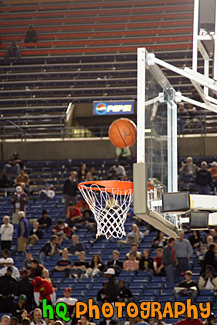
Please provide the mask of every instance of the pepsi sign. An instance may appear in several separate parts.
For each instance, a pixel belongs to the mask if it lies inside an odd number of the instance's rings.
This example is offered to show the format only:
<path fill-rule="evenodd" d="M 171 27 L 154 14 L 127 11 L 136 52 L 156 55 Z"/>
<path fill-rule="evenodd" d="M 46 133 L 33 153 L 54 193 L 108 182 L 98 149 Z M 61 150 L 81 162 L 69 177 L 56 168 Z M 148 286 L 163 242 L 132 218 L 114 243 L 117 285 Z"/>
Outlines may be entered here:
<path fill-rule="evenodd" d="M 113 101 L 99 102 L 94 101 L 93 104 L 93 115 L 126 115 L 133 114 L 134 112 L 134 100 L 129 100 L 131 101 Z"/>

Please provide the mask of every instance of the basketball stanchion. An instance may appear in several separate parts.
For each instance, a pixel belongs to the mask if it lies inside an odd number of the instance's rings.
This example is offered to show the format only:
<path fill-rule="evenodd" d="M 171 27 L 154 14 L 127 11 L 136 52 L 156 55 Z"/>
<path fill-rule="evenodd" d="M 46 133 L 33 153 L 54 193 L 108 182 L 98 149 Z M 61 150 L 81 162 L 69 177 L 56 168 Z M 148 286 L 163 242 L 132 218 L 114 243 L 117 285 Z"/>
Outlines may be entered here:
<path fill-rule="evenodd" d="M 83 197 L 89 206 L 93 214 L 97 224 L 97 230 L 96 237 L 103 235 L 108 239 L 111 237 L 117 238 L 119 239 L 126 235 L 124 226 L 130 206 L 132 202 L 133 198 L 133 183 L 125 181 L 99 180 L 101 181 L 91 181 L 79 183 L 78 187 Z"/>

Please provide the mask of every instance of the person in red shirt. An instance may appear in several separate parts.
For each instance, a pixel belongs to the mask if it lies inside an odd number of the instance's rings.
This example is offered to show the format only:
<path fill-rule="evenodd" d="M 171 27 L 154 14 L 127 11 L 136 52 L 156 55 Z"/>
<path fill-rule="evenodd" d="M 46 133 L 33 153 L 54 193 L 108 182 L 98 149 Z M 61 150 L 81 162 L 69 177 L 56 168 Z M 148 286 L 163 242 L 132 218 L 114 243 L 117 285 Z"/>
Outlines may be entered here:
<path fill-rule="evenodd" d="M 201 325 L 205 324 L 199 319 L 196 319 L 188 318 L 186 314 L 184 314 L 185 319 L 181 320 L 176 323 L 176 325 Z"/>
<path fill-rule="evenodd" d="M 52 230 L 52 234 L 54 234 L 58 236 L 59 237 L 60 237 L 59 243 L 61 244 L 64 238 L 67 239 L 71 237 L 71 231 L 67 223 L 64 223 L 62 219 L 59 219 L 57 222 L 57 223 Z"/>
<path fill-rule="evenodd" d="M 51 282 L 38 276 L 32 280 L 33 289 L 34 293 L 34 299 L 37 306 L 40 306 L 40 304 L 43 299 L 47 299 L 47 304 L 52 304 L 54 307 L 56 300 L 56 294 L 52 285 Z"/>
<path fill-rule="evenodd" d="M 79 208 L 75 207 L 74 203 L 72 202 L 70 202 L 68 207 L 66 211 L 66 216 L 67 222 L 70 228 L 72 228 L 76 223 L 78 219 L 81 219 L 81 212 Z"/>
<path fill-rule="evenodd" d="M 154 271 L 154 276 L 164 276 L 166 275 L 165 272 L 164 266 L 162 262 L 163 250 L 162 248 L 158 248 L 156 251 L 157 255 L 158 256 L 154 257 L 153 263 Z"/>
<path fill-rule="evenodd" d="M 84 210 L 89 209 L 90 209 L 89 205 L 88 204 L 83 197 L 76 205 L 75 207 L 80 209 L 80 210 L 83 214 Z"/>

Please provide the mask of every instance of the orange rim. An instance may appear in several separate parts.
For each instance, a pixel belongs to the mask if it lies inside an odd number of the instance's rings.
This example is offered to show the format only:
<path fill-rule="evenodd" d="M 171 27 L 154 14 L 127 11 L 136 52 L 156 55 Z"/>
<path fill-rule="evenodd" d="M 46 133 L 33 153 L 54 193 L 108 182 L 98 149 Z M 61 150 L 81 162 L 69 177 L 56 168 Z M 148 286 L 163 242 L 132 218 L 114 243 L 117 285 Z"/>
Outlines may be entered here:
<path fill-rule="evenodd" d="M 80 190 L 82 190 L 85 186 L 85 189 L 90 190 L 107 192 L 123 195 L 127 193 L 132 194 L 133 192 L 133 182 L 125 181 L 101 180 L 99 181 L 92 181 L 82 182 L 78 184 L 79 191 Z M 94 188 L 94 185 L 98 185 L 96 186 Z"/>

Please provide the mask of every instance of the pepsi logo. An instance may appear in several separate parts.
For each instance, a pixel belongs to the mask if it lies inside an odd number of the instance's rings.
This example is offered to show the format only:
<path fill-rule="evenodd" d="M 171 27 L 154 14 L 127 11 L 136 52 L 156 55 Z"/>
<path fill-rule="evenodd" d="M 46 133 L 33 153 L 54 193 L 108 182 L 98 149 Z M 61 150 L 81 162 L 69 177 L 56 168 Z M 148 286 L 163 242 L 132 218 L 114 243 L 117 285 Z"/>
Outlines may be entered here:
<path fill-rule="evenodd" d="M 107 105 L 104 103 L 98 103 L 95 108 L 96 113 L 100 115 L 102 115 L 106 113 L 107 111 Z"/>

